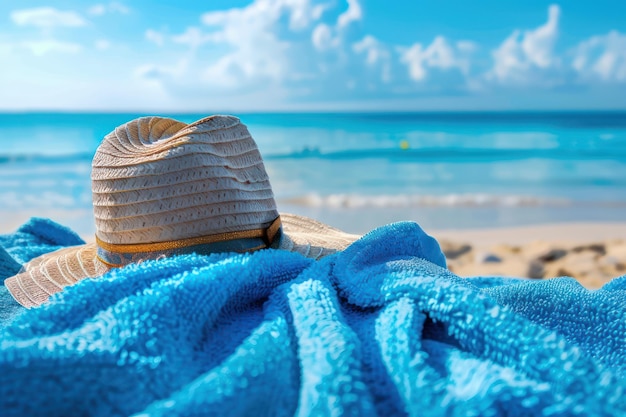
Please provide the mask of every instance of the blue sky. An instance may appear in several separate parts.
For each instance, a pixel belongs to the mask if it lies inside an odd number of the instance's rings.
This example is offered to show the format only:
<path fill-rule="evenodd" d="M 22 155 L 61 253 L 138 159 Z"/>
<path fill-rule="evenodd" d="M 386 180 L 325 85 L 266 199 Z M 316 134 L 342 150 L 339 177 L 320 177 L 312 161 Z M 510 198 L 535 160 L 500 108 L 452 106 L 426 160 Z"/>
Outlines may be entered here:
<path fill-rule="evenodd" d="M 95 2 L 64 0 L 40 1 L 0 2 L 0 110 L 208 111 L 393 110 L 463 110 L 626 109 L 626 0 L 569 1 L 565 2 L 487 0 L 470 2 L 462 0 L 420 1 L 329 0 L 143 1 Z"/>

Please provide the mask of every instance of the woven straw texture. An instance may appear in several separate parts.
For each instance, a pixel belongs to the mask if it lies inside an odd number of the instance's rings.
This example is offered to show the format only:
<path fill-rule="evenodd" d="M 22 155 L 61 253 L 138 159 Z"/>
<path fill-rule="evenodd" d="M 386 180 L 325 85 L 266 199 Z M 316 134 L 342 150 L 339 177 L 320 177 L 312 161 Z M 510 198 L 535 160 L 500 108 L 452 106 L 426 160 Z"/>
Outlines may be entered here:
<path fill-rule="evenodd" d="M 233 116 L 211 116 L 189 125 L 172 119 L 159 117 L 143 117 L 120 126 L 104 138 L 93 159 L 92 176 L 93 204 L 97 238 L 108 244 L 139 244 L 167 242 L 231 232 L 265 229 L 279 216 L 271 187 L 260 153 L 246 126 Z M 42 255 L 25 264 L 21 272 L 5 281 L 7 288 L 20 304 L 30 307 L 42 304 L 52 295 L 85 278 L 93 278 L 105 273 L 109 268 L 97 259 L 97 244 L 91 243 Z M 316 259 L 344 249 L 358 238 L 311 219 L 295 215 L 280 214 L 284 232 L 276 247 Z M 156 254 L 151 259 L 163 256 Z"/>
<path fill-rule="evenodd" d="M 47 301 L 51 295 L 61 291 L 65 287 L 87 278 L 91 278 L 101 275 L 107 271 L 106 267 L 95 259 L 96 249 L 95 243 L 81 246 L 65 248 L 36 258 L 24 265 L 21 273 L 5 281 L 6 287 L 17 301 L 25 307 L 35 307 Z"/>
<path fill-rule="evenodd" d="M 105 242 L 117 244 L 160 242 L 234 231 L 266 228 L 278 215 L 269 180 L 259 151 L 247 128 L 237 118 L 230 116 L 212 116 L 189 125 L 168 118 L 154 117 L 140 118 L 119 127 L 105 137 L 93 160 L 92 175 L 93 205 L 98 237 Z"/>
<path fill-rule="evenodd" d="M 361 236 L 346 233 L 340 230 L 306 217 L 285 213 L 281 213 L 284 234 L 281 240 L 279 248 L 290 251 L 300 253 L 309 258 L 318 260 L 328 255 L 344 249 L 359 238 Z"/>

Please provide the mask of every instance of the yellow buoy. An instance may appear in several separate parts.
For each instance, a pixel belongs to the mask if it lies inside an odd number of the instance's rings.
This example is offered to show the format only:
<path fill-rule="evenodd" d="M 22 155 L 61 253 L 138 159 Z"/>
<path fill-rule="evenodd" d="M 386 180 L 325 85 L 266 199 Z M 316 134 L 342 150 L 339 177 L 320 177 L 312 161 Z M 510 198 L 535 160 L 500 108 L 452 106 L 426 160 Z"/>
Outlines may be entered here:
<path fill-rule="evenodd" d="M 408 141 L 407 140 L 403 140 L 401 141 L 400 142 L 400 147 L 402 150 L 406 150 L 409 149 L 410 146 Z"/>

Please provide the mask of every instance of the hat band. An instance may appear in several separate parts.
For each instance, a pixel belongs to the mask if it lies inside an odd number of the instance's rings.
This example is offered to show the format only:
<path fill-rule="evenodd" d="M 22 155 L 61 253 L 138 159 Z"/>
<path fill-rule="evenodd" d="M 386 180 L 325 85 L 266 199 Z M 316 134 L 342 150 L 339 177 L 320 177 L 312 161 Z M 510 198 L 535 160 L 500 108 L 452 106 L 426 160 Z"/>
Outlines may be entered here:
<path fill-rule="evenodd" d="M 280 215 L 267 228 L 242 231 L 228 232 L 204 236 L 171 241 L 141 244 L 113 244 L 102 241 L 96 235 L 97 255 L 98 260 L 110 267 L 116 268 L 140 261 L 181 254 L 195 253 L 200 254 L 207 254 L 225 252 L 248 252 L 271 247 L 282 233 Z"/>

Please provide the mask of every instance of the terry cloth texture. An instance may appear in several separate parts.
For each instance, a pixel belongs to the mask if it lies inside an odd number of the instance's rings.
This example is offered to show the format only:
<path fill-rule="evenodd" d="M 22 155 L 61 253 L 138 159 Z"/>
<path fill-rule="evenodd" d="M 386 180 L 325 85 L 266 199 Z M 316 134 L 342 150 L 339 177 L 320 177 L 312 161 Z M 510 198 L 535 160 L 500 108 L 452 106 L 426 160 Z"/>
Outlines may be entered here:
<path fill-rule="evenodd" d="M 74 231 L 49 219 L 36 217 L 31 219 L 19 228 L 15 233 L 6 235 L 0 235 L 0 246 L 5 249 L 7 253 L 11 255 L 15 261 L 21 265 L 40 255 L 60 249 L 64 247 L 85 244 L 84 240 L 79 237 Z M 4 274 L 5 270 L 0 266 L 0 274 Z M 0 279 L 8 276 L 0 275 Z"/>
<path fill-rule="evenodd" d="M 464 280 L 448 271 L 438 245 L 414 223 L 396 223 L 373 231 L 343 251 L 316 262 L 295 253 L 269 249 L 250 254 L 188 255 L 131 265 L 94 280 L 85 280 L 52 297 L 51 302 L 20 314 L 0 335 L 0 415 L 187 416 L 203 415 L 332 416 L 476 415 L 485 416 L 567 416 L 576 415 L 617 416 L 626 414 L 626 278 L 616 279 L 598 291 L 587 291 L 571 278 L 540 281 L 477 278 Z"/>
<path fill-rule="evenodd" d="M 7 235 L 0 235 L 0 329 L 12 320 L 23 308 L 13 298 L 4 285 L 4 280 L 18 273 L 23 264 L 40 255 L 68 246 L 80 245 L 86 243 L 74 232 L 68 228 L 45 218 L 32 218 L 18 229 L 15 233 Z"/>

